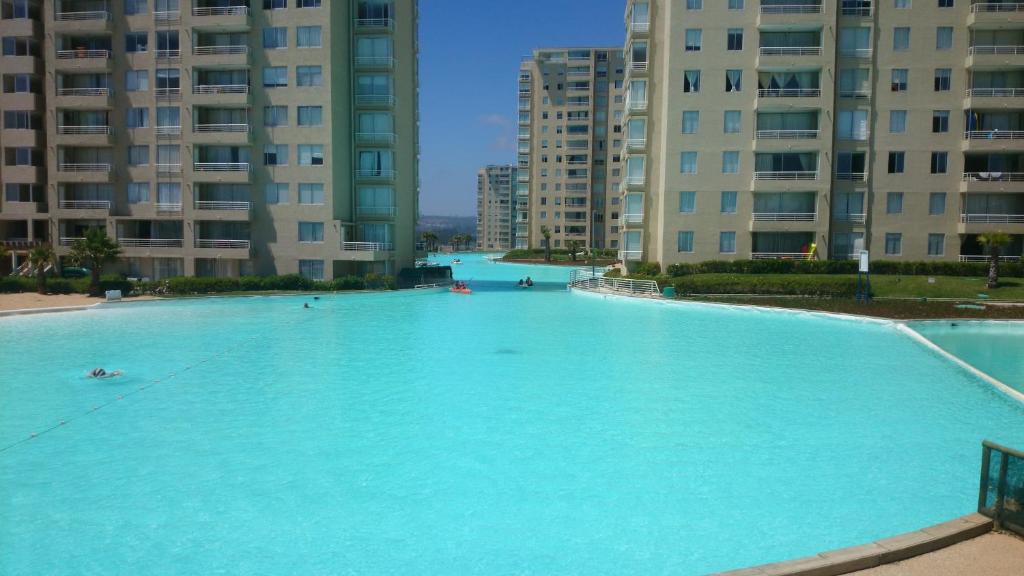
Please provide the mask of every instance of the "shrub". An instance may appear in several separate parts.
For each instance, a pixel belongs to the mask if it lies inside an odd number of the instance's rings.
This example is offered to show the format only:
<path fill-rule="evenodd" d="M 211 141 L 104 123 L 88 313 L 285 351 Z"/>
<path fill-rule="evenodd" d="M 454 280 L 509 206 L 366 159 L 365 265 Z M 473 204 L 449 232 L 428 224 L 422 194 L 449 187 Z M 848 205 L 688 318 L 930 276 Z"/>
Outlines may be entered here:
<path fill-rule="evenodd" d="M 335 278 L 331 284 L 331 290 L 337 291 L 356 290 L 361 290 L 365 289 L 365 283 L 362 277 L 351 275 Z"/>
<path fill-rule="evenodd" d="M 857 261 L 848 260 L 737 260 L 735 261 L 709 261 L 697 263 L 682 263 L 670 265 L 667 269 L 668 276 L 677 277 L 699 274 L 723 273 L 728 274 L 857 274 Z M 878 260 L 871 263 L 872 273 L 883 275 L 983 276 L 987 275 L 988 263 L 967 263 L 942 261 L 930 262 L 904 262 Z M 1024 277 L 1024 266 L 1019 263 L 1002 263 L 1000 267 L 1001 275 L 1009 277 Z"/>
<path fill-rule="evenodd" d="M 81 293 L 87 293 L 88 281 L 84 285 L 80 282 L 68 279 L 60 278 L 53 278 L 47 280 L 46 289 L 49 294 L 70 294 L 78 292 Z"/>
<path fill-rule="evenodd" d="M 659 276 L 661 273 L 661 267 L 659 263 L 655 262 L 641 262 L 636 264 L 631 276 L 635 276 L 641 278 L 646 278 Z"/>
<path fill-rule="evenodd" d="M 682 295 L 705 294 L 736 294 L 781 295 L 830 297 L 852 297 L 856 295 L 856 279 L 842 276 L 753 276 L 738 274 L 716 274 L 712 275 L 693 275 L 676 278 L 674 283 L 677 294 Z"/>
<path fill-rule="evenodd" d="M 614 268 L 604 273 L 604 277 L 609 278 L 621 278 L 622 276 L 620 268 Z"/>
<path fill-rule="evenodd" d="M 20 277 L 18 276 L 6 276 L 0 278 L 0 293 L 11 293 L 30 292 L 35 291 L 36 287 L 34 279 Z"/>

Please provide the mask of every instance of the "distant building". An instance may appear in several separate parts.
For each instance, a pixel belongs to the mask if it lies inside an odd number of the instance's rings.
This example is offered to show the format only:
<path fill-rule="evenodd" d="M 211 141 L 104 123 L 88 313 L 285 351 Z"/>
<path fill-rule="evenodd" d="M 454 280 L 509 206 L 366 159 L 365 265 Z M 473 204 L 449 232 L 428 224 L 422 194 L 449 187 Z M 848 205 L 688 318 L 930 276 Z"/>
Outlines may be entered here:
<path fill-rule="evenodd" d="M 476 244 L 478 250 L 496 250 L 507 251 L 513 248 L 514 191 L 517 172 L 516 167 L 507 165 L 493 165 L 480 169 L 477 179 L 477 211 Z"/>

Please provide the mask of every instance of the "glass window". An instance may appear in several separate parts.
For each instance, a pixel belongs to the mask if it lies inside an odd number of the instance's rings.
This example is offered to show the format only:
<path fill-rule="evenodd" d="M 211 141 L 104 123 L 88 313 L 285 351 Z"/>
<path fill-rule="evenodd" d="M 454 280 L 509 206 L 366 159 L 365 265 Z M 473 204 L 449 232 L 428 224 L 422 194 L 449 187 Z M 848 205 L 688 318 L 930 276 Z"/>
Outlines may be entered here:
<path fill-rule="evenodd" d="M 894 7 L 897 9 L 910 9 L 912 5 L 912 0 L 894 0 Z"/>
<path fill-rule="evenodd" d="M 934 192 L 929 195 L 929 215 L 935 216 L 936 215 L 942 215 L 945 213 L 946 205 L 946 192 Z"/>
<path fill-rule="evenodd" d="M 890 110 L 889 129 L 890 133 L 906 133 L 907 110 Z"/>
<path fill-rule="evenodd" d="M 681 173 L 686 174 L 697 174 L 697 152 L 693 151 L 681 152 Z"/>
<path fill-rule="evenodd" d="M 934 91 L 949 91 L 951 86 L 951 69 L 947 68 L 935 69 L 934 86 Z"/>
<path fill-rule="evenodd" d="M 728 0 L 728 10 L 744 10 L 744 0 Z"/>
<path fill-rule="evenodd" d="M 893 69 L 891 72 L 891 90 L 894 92 L 900 92 L 908 90 L 908 69 Z"/>
<path fill-rule="evenodd" d="M 722 231 L 720 234 L 720 239 L 719 252 L 728 254 L 736 252 L 736 232 L 732 231 Z"/>
<path fill-rule="evenodd" d="M 288 122 L 288 106 L 272 105 L 264 107 L 264 125 L 267 127 L 274 127 L 287 126 Z"/>
<path fill-rule="evenodd" d="M 899 233 L 885 233 L 885 254 L 889 256 L 899 256 L 902 252 L 902 235 Z"/>
<path fill-rule="evenodd" d="M 322 67 L 318 64 L 313 66 L 297 66 L 296 70 L 297 80 L 297 86 L 303 87 L 314 86 L 321 86 L 323 81 L 322 76 Z"/>
<path fill-rule="evenodd" d="M 695 208 L 696 192 L 690 191 L 679 192 L 679 212 L 688 214 L 695 212 Z"/>
<path fill-rule="evenodd" d="M 893 51 L 902 51 L 909 50 L 910 44 L 910 27 L 895 27 L 893 35 Z"/>
<path fill-rule="evenodd" d="M 296 45 L 300 48 L 320 48 L 322 45 L 322 30 L 321 26 L 300 26 L 296 28 Z"/>
<path fill-rule="evenodd" d="M 298 145 L 298 151 L 299 165 L 306 166 L 316 166 L 324 164 L 323 145 Z"/>
<path fill-rule="evenodd" d="M 901 151 L 894 151 L 888 153 L 888 174 L 899 174 L 904 173 L 905 167 L 905 152 Z"/>
<path fill-rule="evenodd" d="M 687 134 L 693 134 L 697 132 L 699 127 L 699 111 L 684 111 L 683 114 L 682 129 L 682 133 Z"/>
<path fill-rule="evenodd" d="M 297 110 L 298 112 L 298 126 L 305 127 L 318 126 L 322 125 L 322 106 L 299 106 Z"/>
<path fill-rule="evenodd" d="M 146 128 L 149 126 L 148 116 L 149 108 L 129 108 L 127 111 L 127 117 L 126 124 L 129 129 Z"/>
<path fill-rule="evenodd" d="M 702 29 L 685 29 L 685 39 L 684 48 L 686 52 L 695 52 L 701 50 L 702 42 Z"/>
<path fill-rule="evenodd" d="M 299 236 L 299 242 L 314 243 L 324 242 L 323 230 L 324 232 L 324 226 L 322 222 L 298 222 Z"/>
<path fill-rule="evenodd" d="M 741 91 L 742 75 L 742 70 L 734 69 L 726 70 L 725 91 L 728 92 L 737 92 Z"/>
<path fill-rule="evenodd" d="M 284 144 L 266 144 L 264 152 L 264 165 L 269 166 L 284 166 L 288 164 L 288 145 Z"/>
<path fill-rule="evenodd" d="M 686 4 L 687 10 L 701 10 L 703 6 L 703 0 L 686 0 Z"/>
<path fill-rule="evenodd" d="M 685 70 L 684 74 L 683 93 L 696 93 L 700 91 L 700 84 L 701 74 L 700 70 Z"/>
<path fill-rule="evenodd" d="M 125 37 L 125 50 L 129 53 L 140 53 L 148 51 L 148 33 L 144 32 L 128 32 Z"/>
<path fill-rule="evenodd" d="M 723 191 L 721 194 L 721 208 L 720 210 L 722 214 L 735 214 L 737 211 L 737 205 L 738 193 L 735 191 Z"/>
<path fill-rule="evenodd" d="M 282 67 L 266 67 L 262 69 L 264 87 L 270 88 L 279 87 L 284 87 L 288 86 L 287 73 L 287 67 L 280 66 Z"/>
<path fill-rule="evenodd" d="M 128 70 L 126 73 L 126 78 L 125 82 L 126 86 L 126 91 L 132 92 L 135 91 L 148 91 L 148 70 Z"/>
<path fill-rule="evenodd" d="M 948 167 L 948 152 L 932 152 L 931 157 L 930 174 L 943 174 L 947 173 Z"/>
<path fill-rule="evenodd" d="M 311 280 L 322 281 L 324 278 L 324 260 L 299 260 L 299 274 L 303 277 Z M 308 2 L 313 0 L 304 0 Z"/>
<path fill-rule="evenodd" d="M 951 50 L 953 43 L 953 27 L 941 26 L 936 29 L 936 50 Z"/>
<path fill-rule="evenodd" d="M 939 8 L 950 8 L 954 7 L 954 0 L 938 0 L 937 4 Z"/>
<path fill-rule="evenodd" d="M 887 194 L 886 213 L 891 215 L 902 214 L 903 210 L 903 192 L 889 192 Z"/>
<path fill-rule="evenodd" d="M 727 50 L 732 51 L 739 51 L 743 49 L 743 28 L 730 28 L 727 32 Z"/>
<path fill-rule="evenodd" d="M 148 203 L 150 199 L 150 186 L 148 182 L 131 182 L 128 186 L 128 202 L 131 204 L 135 204 Z"/>
<path fill-rule="evenodd" d="M 297 0 L 296 8 L 317 8 L 321 7 L 322 0 Z"/>
<path fill-rule="evenodd" d="M 148 0 L 125 0 L 124 9 L 126 15 L 137 15 L 146 13 L 148 6 L 147 7 Z"/>
<path fill-rule="evenodd" d="M 180 107 L 175 106 L 173 107 L 157 107 L 156 111 L 157 125 L 159 127 L 175 127 L 180 128 L 181 124 L 181 111 Z"/>
<path fill-rule="evenodd" d="M 928 234 L 928 256 L 944 256 L 944 248 L 945 234 Z"/>
<path fill-rule="evenodd" d="M 694 231 L 679 231 L 677 238 L 677 246 L 678 252 L 690 253 L 694 251 L 693 246 Z"/>
<path fill-rule="evenodd" d="M 722 156 L 722 174 L 734 174 L 739 172 L 740 153 L 737 151 L 723 151 Z"/>
<path fill-rule="evenodd" d="M 739 133 L 741 130 L 741 124 L 742 112 L 738 110 L 726 110 L 724 113 L 724 133 Z"/>
<path fill-rule="evenodd" d="M 263 8 L 266 10 L 272 10 L 283 9 L 287 8 L 287 0 L 263 0 Z"/>
<path fill-rule="evenodd" d="M 944 133 L 949 132 L 949 122 L 950 112 L 948 111 L 936 110 L 938 111 L 933 111 L 932 133 Z"/>
<path fill-rule="evenodd" d="M 149 159 L 150 147 L 147 145 L 130 145 L 128 148 L 128 161 L 130 166 L 145 166 L 149 164 Z"/>
<path fill-rule="evenodd" d="M 265 191 L 266 202 L 268 205 L 281 204 L 288 204 L 288 189 L 289 187 L 287 183 L 277 183 L 271 182 L 266 184 Z"/>
<path fill-rule="evenodd" d="M 842 110 L 838 112 L 837 130 L 839 138 L 845 140 L 855 140 L 862 141 L 867 139 L 868 133 L 868 114 L 866 110 Z"/>
<path fill-rule="evenodd" d="M 287 39 L 287 27 L 268 27 L 263 29 L 263 47 L 266 49 L 282 49 L 287 48 L 288 44 Z"/>
<path fill-rule="evenodd" d="M 309 204 L 320 205 L 324 204 L 324 183 L 300 183 L 298 186 L 298 204 Z"/>

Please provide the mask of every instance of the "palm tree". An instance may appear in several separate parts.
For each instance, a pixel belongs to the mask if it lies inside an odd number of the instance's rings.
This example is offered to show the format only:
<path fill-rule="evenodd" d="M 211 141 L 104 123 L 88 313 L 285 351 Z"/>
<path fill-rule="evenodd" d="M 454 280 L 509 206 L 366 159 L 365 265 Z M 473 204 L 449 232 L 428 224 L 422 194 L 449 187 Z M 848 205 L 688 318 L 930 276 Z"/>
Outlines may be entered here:
<path fill-rule="evenodd" d="M 438 237 L 435 233 L 428 231 L 423 232 L 421 237 L 426 244 L 427 251 L 435 251 Z"/>
<path fill-rule="evenodd" d="M 540 231 L 544 239 L 545 261 L 550 263 L 551 259 L 551 233 L 550 229 L 546 226 L 542 225 Z"/>
<path fill-rule="evenodd" d="M 46 294 L 47 274 L 47 268 L 55 263 L 55 254 L 52 248 L 48 245 L 42 245 L 30 251 L 28 255 L 28 262 L 36 277 L 37 281 L 37 292 L 40 294 Z"/>
<path fill-rule="evenodd" d="M 992 289 L 998 287 L 998 268 L 1001 248 L 1009 244 L 1012 240 L 1009 234 L 998 231 L 978 235 L 977 240 L 983 247 L 987 247 L 990 255 L 990 263 L 987 284 L 988 289 Z"/>
<path fill-rule="evenodd" d="M 91 278 L 89 289 L 89 296 L 100 296 L 100 280 L 102 269 L 104 265 L 115 260 L 122 250 L 101 228 L 91 228 L 86 231 L 84 238 L 74 241 L 69 254 L 69 259 L 78 265 L 87 265 L 91 272 Z"/>
<path fill-rule="evenodd" d="M 582 242 L 575 240 L 569 240 L 567 243 L 567 247 L 569 251 L 570 257 L 573 262 L 577 262 L 577 253 L 582 246 Z"/>

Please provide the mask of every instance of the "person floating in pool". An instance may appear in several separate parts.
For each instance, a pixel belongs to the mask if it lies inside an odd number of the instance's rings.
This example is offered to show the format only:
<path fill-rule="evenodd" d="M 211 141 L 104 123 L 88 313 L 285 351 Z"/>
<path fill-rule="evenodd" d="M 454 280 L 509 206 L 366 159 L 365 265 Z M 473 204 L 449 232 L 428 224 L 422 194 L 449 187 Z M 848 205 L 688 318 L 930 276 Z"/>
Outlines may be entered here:
<path fill-rule="evenodd" d="M 305 308 L 303 309 L 309 309 L 311 308 L 308 302 L 306 302 L 303 307 Z"/>
<path fill-rule="evenodd" d="M 532 287 L 534 284 L 533 280 L 528 276 L 526 279 L 525 283 L 527 287 Z"/>
<path fill-rule="evenodd" d="M 523 279 L 519 279 L 518 284 L 519 287 L 524 287 L 525 285 L 525 283 Z"/>
<path fill-rule="evenodd" d="M 111 372 L 107 372 L 104 368 L 99 367 L 94 369 L 89 373 L 89 377 L 93 378 L 102 379 L 117 377 L 122 375 L 122 371 L 118 370 L 115 370 Z"/>

